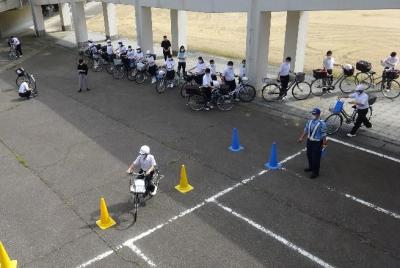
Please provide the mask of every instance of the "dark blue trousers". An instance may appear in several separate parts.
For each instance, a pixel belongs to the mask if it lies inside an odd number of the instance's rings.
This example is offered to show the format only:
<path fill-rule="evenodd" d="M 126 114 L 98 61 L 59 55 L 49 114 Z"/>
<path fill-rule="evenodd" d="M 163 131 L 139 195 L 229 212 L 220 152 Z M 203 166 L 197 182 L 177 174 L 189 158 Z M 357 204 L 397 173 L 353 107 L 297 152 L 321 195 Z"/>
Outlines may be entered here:
<path fill-rule="evenodd" d="M 319 175 L 320 164 L 321 154 L 322 145 L 322 141 L 313 141 L 307 140 L 307 156 L 309 164 L 309 168 L 311 169 L 312 175 Z"/>

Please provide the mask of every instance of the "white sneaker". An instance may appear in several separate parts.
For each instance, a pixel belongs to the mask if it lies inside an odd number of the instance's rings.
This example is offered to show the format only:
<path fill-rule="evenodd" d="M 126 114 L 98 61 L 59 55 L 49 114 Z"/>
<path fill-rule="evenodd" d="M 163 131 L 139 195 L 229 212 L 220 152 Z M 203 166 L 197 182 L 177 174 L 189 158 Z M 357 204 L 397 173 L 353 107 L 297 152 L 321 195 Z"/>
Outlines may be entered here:
<path fill-rule="evenodd" d="M 155 196 L 157 192 L 158 187 L 155 185 L 154 186 L 154 191 L 150 192 L 150 194 L 151 196 Z"/>
<path fill-rule="evenodd" d="M 131 185 L 130 188 L 130 192 L 135 192 L 134 185 Z"/>
<path fill-rule="evenodd" d="M 156 82 L 156 78 L 154 76 L 152 79 L 152 82 L 150 83 L 154 84 Z"/>
<path fill-rule="evenodd" d="M 353 134 L 349 133 L 345 136 L 350 137 L 355 137 L 356 135 L 357 134 Z"/>

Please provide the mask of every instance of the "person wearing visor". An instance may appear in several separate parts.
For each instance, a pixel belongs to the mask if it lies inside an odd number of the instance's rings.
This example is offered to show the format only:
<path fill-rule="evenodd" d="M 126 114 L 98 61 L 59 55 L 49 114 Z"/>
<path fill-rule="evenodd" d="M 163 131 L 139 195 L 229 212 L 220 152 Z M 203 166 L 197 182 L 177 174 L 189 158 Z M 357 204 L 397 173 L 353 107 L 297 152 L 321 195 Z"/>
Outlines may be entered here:
<path fill-rule="evenodd" d="M 153 182 L 153 177 L 156 167 L 156 161 L 154 157 L 150 152 L 150 146 L 144 145 L 140 148 L 138 157 L 135 159 L 126 172 L 129 174 L 132 174 L 134 169 L 139 170 L 138 174 L 142 174 L 145 181 L 146 192 L 144 195 L 150 194 L 152 196 L 156 195 L 157 191 L 157 186 Z"/>
<path fill-rule="evenodd" d="M 326 147 L 327 143 L 327 138 L 326 140 L 327 133 L 327 129 L 326 125 L 324 121 L 320 119 L 321 112 L 319 108 L 315 108 L 311 111 L 312 117 L 306 124 L 304 130 L 302 134 L 298 140 L 299 143 L 303 142 L 304 138 L 307 137 L 307 149 L 308 167 L 303 171 L 307 172 L 311 172 L 310 178 L 313 179 L 317 178 L 319 176 L 320 164 L 322 149 Z"/>
<path fill-rule="evenodd" d="M 364 92 L 366 87 L 367 86 L 363 84 L 359 84 L 356 88 L 356 92 L 347 96 L 342 97 L 345 98 L 350 98 L 354 99 L 348 103 L 353 104 L 356 106 L 357 112 L 357 118 L 353 128 L 352 129 L 347 135 L 349 137 L 355 137 L 357 131 L 361 126 L 363 124 L 368 128 L 372 128 L 372 125 L 366 116 L 368 114 L 369 106 L 369 98 L 368 94 Z"/>

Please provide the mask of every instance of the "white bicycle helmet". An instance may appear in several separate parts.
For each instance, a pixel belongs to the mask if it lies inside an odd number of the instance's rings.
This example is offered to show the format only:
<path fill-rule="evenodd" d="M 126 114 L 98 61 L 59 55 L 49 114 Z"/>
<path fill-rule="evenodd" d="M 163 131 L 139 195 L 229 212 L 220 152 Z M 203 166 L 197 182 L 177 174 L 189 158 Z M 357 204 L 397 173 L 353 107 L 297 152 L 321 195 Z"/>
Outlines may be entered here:
<path fill-rule="evenodd" d="M 146 53 L 147 55 L 151 54 L 150 50 L 147 50 Z"/>
<path fill-rule="evenodd" d="M 109 39 L 105 42 L 110 43 L 111 43 L 111 40 Z"/>
<path fill-rule="evenodd" d="M 350 64 L 345 64 L 344 67 L 344 69 L 349 70 L 353 69 L 353 66 Z"/>
<path fill-rule="evenodd" d="M 141 146 L 141 147 L 139 151 L 139 154 L 149 154 L 150 152 L 150 147 L 146 145 L 145 145 Z"/>
<path fill-rule="evenodd" d="M 363 92 L 366 88 L 366 85 L 362 83 L 358 85 L 357 84 L 355 91 L 359 92 Z"/>

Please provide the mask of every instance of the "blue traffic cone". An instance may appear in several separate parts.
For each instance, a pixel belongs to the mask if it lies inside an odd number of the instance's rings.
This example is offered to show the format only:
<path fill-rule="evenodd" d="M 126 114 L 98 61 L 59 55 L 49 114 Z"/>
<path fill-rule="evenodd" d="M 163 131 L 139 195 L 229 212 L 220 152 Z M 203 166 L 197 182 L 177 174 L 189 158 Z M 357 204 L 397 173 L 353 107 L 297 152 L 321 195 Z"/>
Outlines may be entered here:
<path fill-rule="evenodd" d="M 277 143 L 273 142 L 271 149 L 270 159 L 269 160 L 265 165 L 268 169 L 273 169 L 271 170 L 278 169 L 282 166 L 281 165 L 278 161 L 277 156 L 276 144 Z"/>
<path fill-rule="evenodd" d="M 244 149 L 244 147 L 240 145 L 238 132 L 237 128 L 233 128 L 232 139 L 232 143 L 230 147 L 228 148 L 233 152 L 238 152 L 243 149 Z"/>

